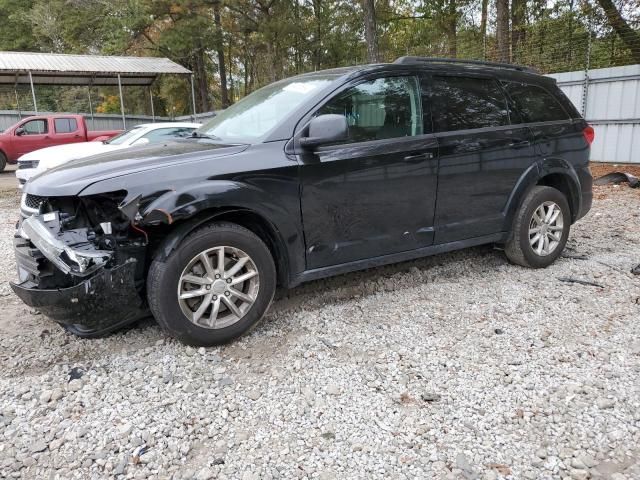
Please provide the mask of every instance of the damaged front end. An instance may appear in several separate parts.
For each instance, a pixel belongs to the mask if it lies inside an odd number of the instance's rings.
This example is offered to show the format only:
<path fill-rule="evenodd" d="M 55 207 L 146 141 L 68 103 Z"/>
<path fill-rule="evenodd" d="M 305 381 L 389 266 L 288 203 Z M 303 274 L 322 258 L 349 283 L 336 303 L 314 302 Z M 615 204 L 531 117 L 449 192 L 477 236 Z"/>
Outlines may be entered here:
<path fill-rule="evenodd" d="M 37 309 L 55 321 L 90 336 L 106 333 L 148 314 L 142 294 L 147 241 L 145 232 L 139 229 L 120 207 L 125 191 L 86 197 L 42 198 L 27 194 L 23 197 L 22 214 L 14 240 L 19 281 L 11 284 L 12 289 L 28 305 Z"/>

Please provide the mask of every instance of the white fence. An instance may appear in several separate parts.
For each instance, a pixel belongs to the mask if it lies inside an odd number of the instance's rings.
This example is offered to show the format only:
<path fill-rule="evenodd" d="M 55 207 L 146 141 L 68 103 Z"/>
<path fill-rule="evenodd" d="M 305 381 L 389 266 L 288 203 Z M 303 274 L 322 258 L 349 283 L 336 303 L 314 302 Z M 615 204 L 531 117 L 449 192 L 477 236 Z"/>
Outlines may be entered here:
<path fill-rule="evenodd" d="M 614 163 L 640 163 L 640 64 L 628 66 L 589 70 L 585 76 L 585 71 L 569 72 L 549 75 L 557 80 L 559 86 L 570 99 L 595 130 L 595 140 L 592 146 L 591 160 Z"/>
<path fill-rule="evenodd" d="M 123 128 L 122 123 L 122 118 L 120 114 L 94 114 L 92 118 L 91 114 L 83 113 L 86 119 L 89 130 L 118 130 Z M 139 124 L 156 122 L 179 121 L 192 122 L 194 117 L 190 115 L 172 118 L 164 117 L 155 117 L 140 115 L 125 115 L 127 129 Z M 35 115 L 35 112 L 10 110 L 0 111 L 0 131 L 1 131 L 13 125 L 23 118 L 30 116 Z M 202 123 L 215 115 L 215 112 L 207 112 L 205 113 L 200 113 L 195 116 L 197 123 Z M 62 112 L 39 112 L 39 115 L 54 115 Z"/>

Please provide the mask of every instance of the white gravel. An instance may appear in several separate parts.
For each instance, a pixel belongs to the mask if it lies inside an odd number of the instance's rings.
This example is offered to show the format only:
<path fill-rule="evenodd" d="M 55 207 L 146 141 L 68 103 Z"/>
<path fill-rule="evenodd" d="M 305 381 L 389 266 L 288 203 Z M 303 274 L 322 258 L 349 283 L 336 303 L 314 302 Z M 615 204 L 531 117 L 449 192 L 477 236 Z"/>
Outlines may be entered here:
<path fill-rule="evenodd" d="M 22 305 L 6 286 L 14 271 L 11 242 L 18 200 L 10 196 L 0 198 L 0 478 L 190 478 L 286 479 L 407 478 L 640 479 L 640 278 L 628 273 L 640 260 L 640 189 L 600 187 L 591 214 L 574 227 L 566 257 L 546 270 L 529 270 L 510 265 L 501 253 L 482 247 L 303 285 L 276 301 L 266 321 L 246 337 L 222 348 L 193 349 L 168 339 L 151 320 L 102 340 L 87 341 L 74 338 Z M 603 288 L 561 282 L 558 276 L 598 282 Z"/>

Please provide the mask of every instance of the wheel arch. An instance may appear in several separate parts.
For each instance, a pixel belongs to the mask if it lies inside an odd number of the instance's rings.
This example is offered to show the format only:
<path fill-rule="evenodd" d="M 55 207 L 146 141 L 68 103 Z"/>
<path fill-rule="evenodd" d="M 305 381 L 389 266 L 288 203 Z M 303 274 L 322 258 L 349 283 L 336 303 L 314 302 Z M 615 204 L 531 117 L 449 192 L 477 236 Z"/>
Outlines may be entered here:
<path fill-rule="evenodd" d="M 164 226 L 165 235 L 161 241 L 153 250 L 152 258 L 162 261 L 166 260 L 169 256 L 190 233 L 209 223 L 223 221 L 234 223 L 244 227 L 251 231 L 264 241 L 272 255 L 276 267 L 277 281 L 278 285 L 288 285 L 290 276 L 288 252 L 283 239 L 275 225 L 258 212 L 244 207 L 229 206 L 209 209 L 200 212 L 192 217 Z"/>
<path fill-rule="evenodd" d="M 540 162 L 532 164 L 521 176 L 512 191 L 503 211 L 506 220 L 505 229 L 510 230 L 514 218 L 525 196 L 530 189 L 537 185 L 549 186 L 557 189 L 565 195 L 570 207 L 572 224 L 576 220 L 581 207 L 580 184 L 576 171 L 571 164 L 560 158 L 548 158 Z"/>

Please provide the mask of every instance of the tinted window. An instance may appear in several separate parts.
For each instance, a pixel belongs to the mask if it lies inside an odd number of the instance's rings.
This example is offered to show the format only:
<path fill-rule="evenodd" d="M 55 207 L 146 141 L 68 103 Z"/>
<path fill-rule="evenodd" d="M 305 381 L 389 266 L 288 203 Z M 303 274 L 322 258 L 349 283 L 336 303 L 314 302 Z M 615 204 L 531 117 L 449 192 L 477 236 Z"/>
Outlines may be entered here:
<path fill-rule="evenodd" d="M 73 132 L 77 130 L 77 123 L 76 119 L 68 118 L 54 118 L 54 124 L 56 133 L 69 133 Z"/>
<path fill-rule="evenodd" d="M 434 130 L 438 132 L 501 126 L 509 124 L 509 118 L 506 98 L 496 81 L 490 79 L 459 77 L 437 77 L 433 77 L 432 91 L 432 98 Z"/>
<path fill-rule="evenodd" d="M 416 77 L 388 77 L 363 83 L 344 91 L 319 110 L 318 114 L 341 114 L 347 118 L 349 126 L 349 138 L 348 143 L 390 138 L 419 135 L 423 133 L 423 120 L 419 87 Z"/>
<path fill-rule="evenodd" d="M 32 120 L 27 122 L 22 125 L 22 127 L 25 131 L 25 133 L 29 135 L 44 134 L 48 132 L 47 120 L 42 119 Z"/>
<path fill-rule="evenodd" d="M 539 122 L 565 120 L 570 118 L 564 109 L 555 97 L 541 87 L 519 83 L 506 83 L 505 88 L 514 102 L 516 107 L 520 112 L 525 122 Z"/>
<path fill-rule="evenodd" d="M 141 137 L 144 138 L 149 139 L 150 142 L 154 142 L 177 138 L 182 138 L 189 137 L 196 128 L 182 127 L 173 127 L 171 128 L 167 128 L 157 129 L 152 131 Z"/>

